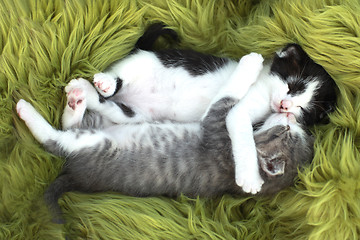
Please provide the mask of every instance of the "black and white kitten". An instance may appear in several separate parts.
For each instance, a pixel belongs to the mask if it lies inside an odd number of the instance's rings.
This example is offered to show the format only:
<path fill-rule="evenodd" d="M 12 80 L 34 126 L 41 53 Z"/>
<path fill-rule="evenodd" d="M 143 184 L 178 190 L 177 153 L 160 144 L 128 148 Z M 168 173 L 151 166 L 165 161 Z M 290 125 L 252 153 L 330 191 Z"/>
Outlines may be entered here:
<path fill-rule="evenodd" d="M 240 63 L 226 58 L 222 58 L 206 55 L 189 50 L 168 49 L 159 51 L 135 50 L 127 57 L 113 64 L 106 72 L 94 74 L 94 84 L 102 97 L 97 96 L 87 82 L 74 80 L 65 88 L 68 95 L 68 103 L 64 111 L 63 120 L 63 128 L 67 129 L 81 126 L 86 127 L 87 123 L 98 122 L 100 126 L 109 126 L 114 124 L 164 120 L 165 119 L 186 122 L 198 121 L 208 109 L 211 103 L 218 101 L 223 96 L 234 96 L 239 91 L 243 91 L 242 83 L 249 78 L 257 80 L 245 96 L 236 107 L 236 111 L 230 111 L 226 121 L 232 144 L 236 171 L 236 182 L 246 192 L 250 192 L 254 194 L 260 190 L 263 182 L 258 170 L 255 145 L 252 126 L 264 120 L 272 112 L 288 112 L 293 113 L 298 121 L 306 125 L 310 125 L 320 122 L 334 107 L 336 99 L 336 86 L 333 80 L 322 67 L 314 62 L 302 49 L 299 45 L 290 44 L 279 52 L 275 54 L 272 60 L 263 67 L 261 56 L 249 58 L 252 62 L 246 67 L 242 67 Z M 149 50 L 157 35 L 161 35 L 165 30 L 161 27 L 155 25 L 155 31 L 153 27 L 139 40 L 137 47 Z M 91 110 L 91 114 L 84 114 L 86 109 Z M 223 85 L 232 86 L 223 89 Z"/>
<path fill-rule="evenodd" d="M 210 109 L 201 122 L 189 123 L 178 123 L 172 122 L 113 125 L 102 129 L 71 129 L 63 131 L 54 129 L 30 104 L 23 100 L 18 101 L 17 111 L 37 140 L 44 145 L 47 150 L 66 159 L 62 172 L 45 193 L 45 198 L 55 216 L 54 221 L 62 223 L 61 210 L 57 202 L 63 193 L 70 191 L 95 192 L 106 191 L 115 191 L 134 196 L 177 196 L 182 193 L 192 197 L 199 196 L 212 197 L 227 194 L 245 194 L 235 181 L 235 168 L 232 151 L 232 146 L 227 129 L 226 120 L 228 113 L 234 108 L 246 91 L 239 91 L 235 97 L 225 97 L 211 105 Z M 313 141 L 312 137 L 297 123 L 294 115 L 290 113 L 273 113 L 254 134 L 257 150 L 257 157 L 256 162 L 259 166 L 259 173 L 265 182 L 259 194 L 272 194 L 292 184 L 298 168 L 311 161 L 313 153 L 312 149 Z M 243 90 L 248 89 L 252 82 L 243 81 Z"/>

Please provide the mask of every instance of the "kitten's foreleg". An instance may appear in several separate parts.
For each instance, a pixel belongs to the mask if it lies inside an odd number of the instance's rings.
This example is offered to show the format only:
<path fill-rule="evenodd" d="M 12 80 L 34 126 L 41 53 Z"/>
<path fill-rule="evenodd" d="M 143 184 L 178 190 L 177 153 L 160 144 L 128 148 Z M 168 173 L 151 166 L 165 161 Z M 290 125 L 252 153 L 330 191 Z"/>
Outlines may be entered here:
<path fill-rule="evenodd" d="M 237 184 L 242 188 L 244 192 L 255 194 L 260 191 L 262 186 L 264 182 L 260 175 L 258 163 L 255 143 L 253 135 L 253 131 L 252 124 L 251 120 L 246 111 L 242 110 L 241 103 L 233 107 L 228 114 L 226 118 L 226 124 L 229 134 L 231 140 L 233 155 L 235 166 L 235 179 Z"/>
<path fill-rule="evenodd" d="M 65 156 L 71 153 L 79 150 L 84 148 L 96 146 L 97 144 L 101 144 L 104 140 L 109 139 L 108 135 L 102 132 L 97 132 L 89 130 L 74 130 L 60 131 L 55 129 L 36 111 L 32 105 L 24 100 L 20 100 L 17 104 L 17 111 L 20 118 L 24 120 L 25 124 L 26 124 L 33 135 L 38 141 L 46 147 L 48 151 L 61 156 Z"/>
<path fill-rule="evenodd" d="M 217 93 L 209 106 L 202 119 L 207 115 L 212 105 L 219 101 L 221 99 L 228 97 L 239 100 L 241 100 L 247 93 L 252 84 L 256 81 L 263 67 L 263 62 L 264 60 L 261 54 L 254 53 L 250 53 L 250 54 L 243 56 L 240 60 L 235 70 L 232 74 L 230 78 L 225 82 L 224 86 L 220 89 L 219 93 Z"/>
<path fill-rule="evenodd" d="M 241 101 L 230 110 L 226 118 L 226 124 L 232 144 L 232 148 L 235 166 L 235 179 L 237 184 L 242 187 L 244 192 L 255 194 L 260 191 L 263 181 L 260 175 L 258 165 L 256 149 L 253 136 L 252 123 L 245 108 L 241 108 Z M 243 57 L 232 75 L 217 95 L 216 95 L 207 111 L 212 107 L 210 106 L 225 97 L 241 100 L 246 94 L 251 85 L 256 81 L 263 67 L 263 58 L 260 54 L 252 53 Z"/>
<path fill-rule="evenodd" d="M 226 118 L 226 124 L 232 144 L 232 148 L 235 166 L 235 179 L 237 184 L 242 187 L 244 192 L 255 194 L 261 190 L 262 185 L 264 182 L 260 175 L 258 165 L 256 148 L 253 136 L 253 132 L 251 119 L 248 115 L 246 108 L 241 107 L 241 102 L 231 109 Z M 257 79 L 263 67 L 263 58 L 260 54 L 252 53 L 243 57 L 240 61 L 238 66 L 225 86 L 220 93 L 229 96 L 240 99 L 245 96 L 249 88 Z M 239 81 L 240 78 L 243 81 Z"/>
<path fill-rule="evenodd" d="M 240 60 L 238 65 L 227 82 L 225 84 L 217 95 L 214 100 L 217 101 L 216 97 L 222 99 L 224 96 L 230 97 L 241 100 L 245 96 L 248 91 L 250 87 L 257 79 L 260 73 L 263 68 L 263 62 L 264 60 L 261 54 L 255 53 L 250 53 L 250 54 L 243 56 Z"/>

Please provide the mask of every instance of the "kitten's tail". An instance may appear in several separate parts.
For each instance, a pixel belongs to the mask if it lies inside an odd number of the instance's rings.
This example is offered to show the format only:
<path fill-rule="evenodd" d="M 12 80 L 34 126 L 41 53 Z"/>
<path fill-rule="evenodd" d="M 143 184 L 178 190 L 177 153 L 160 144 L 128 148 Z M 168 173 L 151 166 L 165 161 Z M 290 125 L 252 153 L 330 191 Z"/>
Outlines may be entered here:
<path fill-rule="evenodd" d="M 73 190 L 73 186 L 72 182 L 73 182 L 69 176 L 70 175 L 63 174 L 59 176 L 55 179 L 55 180 L 48 188 L 45 192 L 44 195 L 44 199 L 50 210 L 52 214 L 52 221 L 55 223 L 62 224 L 65 222 L 62 216 L 62 212 L 60 207 L 58 203 L 59 198 L 66 192 L 71 191 Z"/>
<path fill-rule="evenodd" d="M 138 40 L 135 45 L 135 49 L 147 50 L 148 51 L 153 50 L 153 46 L 155 42 L 160 36 L 164 37 L 170 42 L 179 42 L 179 38 L 177 33 L 174 30 L 166 28 L 166 26 L 162 23 L 156 23 L 149 26 L 144 33 Z"/>

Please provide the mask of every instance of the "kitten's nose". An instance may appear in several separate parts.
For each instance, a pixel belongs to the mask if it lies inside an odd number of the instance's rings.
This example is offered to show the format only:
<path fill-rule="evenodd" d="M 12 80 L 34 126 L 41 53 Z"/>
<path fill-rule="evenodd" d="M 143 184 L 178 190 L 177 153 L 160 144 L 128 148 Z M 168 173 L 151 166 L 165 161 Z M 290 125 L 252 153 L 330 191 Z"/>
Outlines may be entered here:
<path fill-rule="evenodd" d="M 290 107 L 292 107 L 293 104 L 291 100 L 282 100 L 280 104 L 280 109 L 283 110 L 287 111 Z"/>

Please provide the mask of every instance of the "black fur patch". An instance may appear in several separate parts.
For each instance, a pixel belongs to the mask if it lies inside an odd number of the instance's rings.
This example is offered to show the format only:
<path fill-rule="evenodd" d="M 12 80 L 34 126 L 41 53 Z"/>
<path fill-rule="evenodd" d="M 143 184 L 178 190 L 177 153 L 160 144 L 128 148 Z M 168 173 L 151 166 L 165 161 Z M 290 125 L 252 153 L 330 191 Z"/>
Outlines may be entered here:
<path fill-rule="evenodd" d="M 226 64 L 229 60 L 225 58 L 216 57 L 211 55 L 204 54 L 190 50 L 167 49 L 163 50 L 154 52 L 160 60 L 164 66 L 171 68 L 182 67 L 186 70 L 193 76 L 197 76 L 202 75 L 208 72 L 212 72 Z"/>
<path fill-rule="evenodd" d="M 121 89 L 123 84 L 123 80 L 118 77 L 114 80 L 116 80 L 116 88 L 113 94 L 114 95 Z"/>
<path fill-rule="evenodd" d="M 294 82 L 288 83 L 289 90 L 288 93 L 289 94 L 292 96 L 300 95 L 301 94 L 305 92 L 306 88 L 306 83 L 303 81 L 298 81 Z"/>
<path fill-rule="evenodd" d="M 162 23 L 156 23 L 149 26 L 144 33 L 138 40 L 135 45 L 135 49 L 133 50 L 138 49 L 149 51 L 153 50 L 154 46 L 154 44 L 159 37 L 161 36 L 165 38 L 170 42 L 178 42 L 179 38 L 177 34 L 174 30 L 170 29 L 167 29 L 165 25 Z"/>
<path fill-rule="evenodd" d="M 129 117 L 133 117 L 135 116 L 135 112 L 129 107 L 122 103 L 118 104 L 118 105 L 124 113 L 125 115 Z"/>

